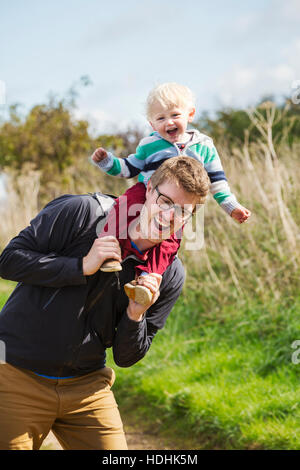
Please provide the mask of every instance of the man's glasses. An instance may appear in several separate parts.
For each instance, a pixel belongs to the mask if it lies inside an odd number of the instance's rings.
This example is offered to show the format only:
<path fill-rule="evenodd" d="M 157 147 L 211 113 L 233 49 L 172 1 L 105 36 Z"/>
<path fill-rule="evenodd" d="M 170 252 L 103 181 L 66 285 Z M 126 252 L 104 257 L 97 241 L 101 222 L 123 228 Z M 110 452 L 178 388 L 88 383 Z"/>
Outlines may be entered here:
<path fill-rule="evenodd" d="M 170 211 L 172 208 L 174 211 L 174 216 L 177 220 L 186 221 L 193 216 L 193 212 L 190 211 L 186 209 L 181 206 L 176 204 L 167 196 L 161 193 L 158 189 L 158 187 L 153 188 L 157 191 L 158 195 L 157 200 L 156 198 L 156 203 L 162 211 Z"/>

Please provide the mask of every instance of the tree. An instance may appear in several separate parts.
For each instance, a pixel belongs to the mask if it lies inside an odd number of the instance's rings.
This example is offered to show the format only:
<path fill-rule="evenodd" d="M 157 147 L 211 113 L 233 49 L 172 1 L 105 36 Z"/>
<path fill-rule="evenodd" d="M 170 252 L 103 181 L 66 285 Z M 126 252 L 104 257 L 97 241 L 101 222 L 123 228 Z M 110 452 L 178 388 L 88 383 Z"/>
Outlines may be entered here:
<path fill-rule="evenodd" d="M 213 118 L 206 112 L 204 112 L 194 126 L 217 141 L 221 139 L 226 140 L 230 146 L 236 145 L 240 145 L 244 142 L 245 132 L 249 133 L 249 142 L 255 142 L 260 136 L 258 130 L 251 120 L 247 109 L 224 108 L 216 112 Z M 296 140 L 300 140 L 300 108 L 289 99 L 285 98 L 281 104 L 275 104 L 275 100 L 273 96 L 264 96 L 252 109 L 259 109 L 266 119 L 266 111 L 262 105 L 267 102 L 273 102 L 276 109 L 273 130 L 273 137 L 275 144 L 285 138 L 290 146 Z"/>

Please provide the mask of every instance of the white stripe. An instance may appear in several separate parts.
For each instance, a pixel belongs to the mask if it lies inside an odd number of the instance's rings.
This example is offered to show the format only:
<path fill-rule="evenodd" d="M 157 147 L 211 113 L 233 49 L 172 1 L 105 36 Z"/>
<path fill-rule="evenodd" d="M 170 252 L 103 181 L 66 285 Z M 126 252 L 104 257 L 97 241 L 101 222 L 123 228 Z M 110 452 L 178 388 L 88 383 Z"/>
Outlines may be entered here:
<path fill-rule="evenodd" d="M 131 176 L 130 171 L 124 160 L 125 159 L 120 158 L 121 172 L 117 175 L 115 176 L 120 176 L 126 178 L 130 178 Z"/>
<path fill-rule="evenodd" d="M 139 146 L 143 146 L 154 142 L 162 139 L 158 136 L 156 135 L 152 135 L 142 138 L 142 139 L 139 144 Z"/>
<path fill-rule="evenodd" d="M 218 181 L 211 184 L 210 191 L 213 195 L 219 192 L 226 192 L 230 193 L 230 188 L 227 182 L 228 181 L 222 180 L 220 181 Z"/>

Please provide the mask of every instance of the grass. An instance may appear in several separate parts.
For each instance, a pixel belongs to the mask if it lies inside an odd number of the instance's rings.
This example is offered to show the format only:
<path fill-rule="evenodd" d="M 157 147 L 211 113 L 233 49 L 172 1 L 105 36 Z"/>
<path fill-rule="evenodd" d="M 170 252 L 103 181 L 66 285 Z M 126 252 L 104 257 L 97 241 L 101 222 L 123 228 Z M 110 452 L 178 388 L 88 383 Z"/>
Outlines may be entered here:
<path fill-rule="evenodd" d="M 4 280 L 0 278 L 0 307 L 1 309 L 16 284 L 15 283 L 10 281 Z"/>
<path fill-rule="evenodd" d="M 197 306 L 182 299 L 175 308 L 165 330 L 158 334 L 147 356 L 139 363 L 127 370 L 114 367 L 117 373 L 115 392 L 117 399 L 124 408 L 153 421 L 161 433 L 174 433 L 184 439 L 188 439 L 200 448 L 245 449 L 300 449 L 300 427 L 299 388 L 300 367 L 291 362 L 291 342 L 300 337 L 300 327 L 297 316 L 300 306 L 300 298 L 295 305 L 272 305 L 274 317 L 271 322 L 266 315 L 267 306 L 251 304 L 230 316 L 230 311 L 221 321 L 204 319 L 200 321 L 198 329 L 184 329 L 184 320 Z M 185 333 L 174 332 L 172 321 L 178 324 L 178 329 Z"/>

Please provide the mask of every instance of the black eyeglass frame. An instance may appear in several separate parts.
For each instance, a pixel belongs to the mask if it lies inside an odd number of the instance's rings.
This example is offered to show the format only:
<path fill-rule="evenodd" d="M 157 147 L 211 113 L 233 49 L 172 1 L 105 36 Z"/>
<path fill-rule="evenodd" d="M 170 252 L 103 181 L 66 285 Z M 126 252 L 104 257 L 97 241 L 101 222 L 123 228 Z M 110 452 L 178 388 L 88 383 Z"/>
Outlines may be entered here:
<path fill-rule="evenodd" d="M 183 207 L 176 204 L 167 196 L 159 191 L 158 187 L 157 185 L 154 189 L 157 191 L 158 195 L 156 200 L 156 204 L 159 206 L 162 211 L 168 211 L 172 209 L 174 209 L 174 216 L 185 222 L 189 220 L 194 214 L 196 212 L 191 212 Z M 162 208 L 158 201 L 161 196 L 170 201 L 170 206 L 167 208 Z M 183 213 L 187 213 L 187 217 L 180 215 L 179 217 L 176 209 L 179 208 L 181 212 L 181 215 L 183 211 Z"/>

